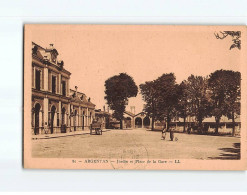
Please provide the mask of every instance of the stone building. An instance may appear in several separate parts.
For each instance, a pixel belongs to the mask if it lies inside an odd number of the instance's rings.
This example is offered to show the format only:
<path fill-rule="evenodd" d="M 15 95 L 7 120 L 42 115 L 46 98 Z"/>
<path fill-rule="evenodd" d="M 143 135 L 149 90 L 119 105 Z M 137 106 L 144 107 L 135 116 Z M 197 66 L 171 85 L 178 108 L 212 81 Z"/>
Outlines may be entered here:
<path fill-rule="evenodd" d="M 65 132 L 81 130 L 89 127 L 95 115 L 94 112 L 95 106 L 85 94 L 77 91 L 77 86 L 74 91 L 70 89 L 70 79 L 71 73 L 64 68 L 64 62 L 57 59 L 58 51 L 50 44 L 49 48 L 44 48 L 32 42 L 32 114 L 32 134 L 39 134 Z"/>
<path fill-rule="evenodd" d="M 126 128 L 151 128 L 152 118 L 149 117 L 145 114 L 147 113 L 141 112 L 137 114 L 133 114 L 135 113 L 129 111 L 125 111 L 124 114 L 123 127 Z"/>

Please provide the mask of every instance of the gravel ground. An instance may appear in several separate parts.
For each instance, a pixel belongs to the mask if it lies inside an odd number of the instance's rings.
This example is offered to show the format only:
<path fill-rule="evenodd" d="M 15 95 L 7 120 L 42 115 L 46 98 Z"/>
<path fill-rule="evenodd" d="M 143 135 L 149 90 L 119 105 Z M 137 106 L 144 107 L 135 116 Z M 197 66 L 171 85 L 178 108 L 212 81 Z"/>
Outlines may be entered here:
<path fill-rule="evenodd" d="M 168 132 L 165 140 L 161 140 L 161 132 L 157 131 L 152 131 L 144 129 L 135 129 L 131 130 L 104 130 L 103 135 L 90 135 L 88 131 L 82 135 L 78 135 L 45 139 L 32 140 L 33 146 L 32 157 L 59 158 L 112 158 L 125 159 L 129 158 L 138 159 L 143 159 L 147 158 L 154 159 L 239 159 L 240 153 L 240 138 L 221 136 L 213 136 L 177 133 L 174 134 L 178 141 L 170 141 L 170 137 Z"/>

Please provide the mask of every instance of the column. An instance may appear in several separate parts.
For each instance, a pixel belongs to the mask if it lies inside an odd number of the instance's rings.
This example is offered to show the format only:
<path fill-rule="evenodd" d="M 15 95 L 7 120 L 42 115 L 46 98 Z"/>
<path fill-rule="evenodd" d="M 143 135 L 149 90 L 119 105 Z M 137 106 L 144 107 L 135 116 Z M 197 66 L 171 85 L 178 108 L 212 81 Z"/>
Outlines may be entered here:
<path fill-rule="evenodd" d="M 42 110 L 40 110 L 39 113 L 39 134 L 41 134 L 42 120 L 43 116 L 42 115 Z"/>
<path fill-rule="evenodd" d="M 83 115 L 83 125 L 82 123 L 83 127 L 83 131 L 85 128 L 85 115 Z"/>
<path fill-rule="evenodd" d="M 88 109 L 87 107 L 86 118 L 86 126 L 89 126 L 89 120 L 88 122 L 89 116 L 88 115 L 89 111 L 88 113 Z"/>
<path fill-rule="evenodd" d="M 54 113 L 53 127 L 54 134 L 58 133 L 57 132 L 57 127 L 56 129 L 57 125 L 57 112 Z"/>
<path fill-rule="evenodd" d="M 44 91 L 48 91 L 48 69 L 46 66 L 44 69 Z"/>
<path fill-rule="evenodd" d="M 35 121 L 35 112 L 34 111 L 30 112 L 32 113 L 32 122 L 31 120 L 32 128 L 36 127 L 35 126 L 35 123 L 34 125 Z"/>
<path fill-rule="evenodd" d="M 45 132 L 48 132 L 48 99 L 46 96 L 44 99 L 43 109 L 44 115 L 44 128 Z"/>
<path fill-rule="evenodd" d="M 79 105 L 78 109 L 78 113 L 77 122 L 78 120 L 77 125 L 78 126 L 80 126 L 80 117 L 81 109 Z"/>
<path fill-rule="evenodd" d="M 68 125 L 68 114 L 69 113 L 65 112 L 65 116 L 63 117 L 65 117 L 65 121 L 64 121 L 67 127 Z"/>
<path fill-rule="evenodd" d="M 35 75 L 36 70 L 35 65 L 33 70 L 34 78 L 33 76 L 34 80 L 34 82 L 33 80 L 34 86 L 33 85 L 34 89 L 36 85 L 36 73 Z"/>
<path fill-rule="evenodd" d="M 66 87 L 67 91 L 66 96 L 67 96 L 71 95 L 68 93 L 70 93 L 69 88 L 70 90 L 70 80 L 68 78 Z"/>
<path fill-rule="evenodd" d="M 73 105 L 70 105 L 70 127 L 70 131 L 72 131 L 73 121 L 73 116 L 71 114 L 72 114 L 71 111 L 73 112 Z"/>
<path fill-rule="evenodd" d="M 141 118 L 142 120 L 142 129 L 144 126 L 143 121 L 144 123 L 143 117 Z"/>
<path fill-rule="evenodd" d="M 68 104 L 68 118 L 67 125 L 69 128 L 69 130 L 71 125 L 70 120 L 71 116 L 70 109 L 70 104 Z"/>
<path fill-rule="evenodd" d="M 135 126 L 135 117 L 133 117 L 132 123 L 132 127 L 134 130 Z"/>
<path fill-rule="evenodd" d="M 79 118 L 80 115 L 79 114 L 80 112 L 78 108 L 78 112 L 76 118 L 77 116 L 77 126 L 79 126 L 79 120 L 80 116 Z"/>
<path fill-rule="evenodd" d="M 61 101 L 59 101 L 58 111 L 59 115 L 59 119 L 58 117 L 59 121 L 59 128 L 60 126 L 61 127 L 61 122 L 62 122 L 61 118 L 62 120 L 62 116 L 61 105 Z M 60 128 L 60 130 L 61 132 L 61 128 Z"/>

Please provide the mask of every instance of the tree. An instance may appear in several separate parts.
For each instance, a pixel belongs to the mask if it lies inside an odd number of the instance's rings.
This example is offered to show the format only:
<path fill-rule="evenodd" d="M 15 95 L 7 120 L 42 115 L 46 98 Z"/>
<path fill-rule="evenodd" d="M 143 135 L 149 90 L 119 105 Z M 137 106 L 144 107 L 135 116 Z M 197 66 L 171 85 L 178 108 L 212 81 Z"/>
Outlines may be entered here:
<path fill-rule="evenodd" d="M 105 95 L 106 93 L 105 99 L 110 108 L 114 111 L 113 115 L 116 119 L 120 121 L 120 129 L 124 128 L 122 126 L 123 114 L 127 104 L 128 106 L 128 98 L 132 97 L 136 97 L 136 96 L 138 92 L 138 88 L 135 83 L 132 77 L 131 77 L 125 73 L 121 73 L 118 75 L 116 75 L 110 78 L 105 81 Z"/>
<path fill-rule="evenodd" d="M 194 116 L 198 125 L 200 132 L 202 129 L 202 122 L 209 114 L 210 107 L 208 95 L 207 90 L 207 78 L 205 78 L 201 76 L 196 76 L 192 75 L 190 76 L 189 76 L 186 82 L 187 90 L 187 95 L 189 104 L 189 109 L 191 116 Z"/>
<path fill-rule="evenodd" d="M 183 126 L 183 132 L 187 131 L 186 130 L 186 118 L 189 114 L 190 113 L 189 110 L 188 92 L 187 85 L 187 81 L 182 81 L 179 86 L 178 89 L 178 98 L 177 111 L 179 117 L 183 118 L 184 121 L 182 122 L 184 123 Z"/>
<path fill-rule="evenodd" d="M 156 111 L 156 116 L 158 120 L 165 120 L 167 124 L 166 127 L 167 132 L 169 129 L 171 120 L 176 116 L 176 107 L 178 100 L 178 86 L 176 83 L 176 79 L 173 73 L 168 73 L 170 74 L 164 74 L 156 80 L 155 81 L 155 87 L 157 96 Z"/>
<path fill-rule="evenodd" d="M 230 47 L 230 50 L 234 48 L 238 48 L 240 51 L 241 47 L 241 39 L 240 41 L 241 35 L 241 31 L 220 31 L 219 33 L 215 33 L 215 37 L 218 39 L 224 39 L 228 36 L 231 36 L 232 38 L 233 43 Z"/>
<path fill-rule="evenodd" d="M 229 119 L 232 119 L 232 136 L 235 136 L 235 121 L 236 117 L 240 115 L 240 111 L 241 103 L 240 105 L 241 95 L 241 85 L 240 87 L 241 81 L 241 73 L 239 72 L 230 71 L 229 73 L 228 71 L 228 81 L 229 81 L 227 86 L 226 101 L 225 101 L 227 109 L 227 115 Z"/>
<path fill-rule="evenodd" d="M 147 103 L 144 106 L 144 112 L 146 112 L 148 116 L 150 116 L 152 119 L 151 130 L 154 130 L 154 123 L 156 119 L 156 109 L 157 95 L 155 85 L 155 81 L 151 81 L 147 82 L 143 83 L 145 84 L 140 84 L 140 88 L 142 96 L 142 99 Z"/>
<path fill-rule="evenodd" d="M 233 128 L 232 135 L 236 134 L 235 133 L 235 120 L 236 114 L 240 114 L 240 84 L 241 76 L 239 72 L 236 72 L 228 70 L 218 70 L 213 73 L 210 76 L 208 84 L 209 84 L 209 88 L 212 92 L 211 98 L 213 103 L 212 106 L 212 115 L 215 116 L 216 122 L 216 127 L 215 132 L 218 133 L 218 128 L 220 120 L 223 115 L 228 116 L 229 119 L 232 119 L 233 123 Z"/>

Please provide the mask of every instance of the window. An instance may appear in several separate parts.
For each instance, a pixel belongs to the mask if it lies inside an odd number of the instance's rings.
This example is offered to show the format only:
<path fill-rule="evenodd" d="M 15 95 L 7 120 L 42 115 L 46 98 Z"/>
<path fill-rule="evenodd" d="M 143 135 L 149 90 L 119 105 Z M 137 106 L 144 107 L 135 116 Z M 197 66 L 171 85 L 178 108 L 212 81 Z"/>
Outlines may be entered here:
<path fill-rule="evenodd" d="M 62 81 L 62 95 L 65 96 L 66 96 L 66 81 Z"/>
<path fill-rule="evenodd" d="M 55 95 L 56 91 L 56 76 L 52 76 L 52 93 L 54 93 Z"/>
<path fill-rule="evenodd" d="M 40 71 L 38 70 L 36 70 L 35 75 L 35 88 L 38 90 L 40 90 Z"/>

